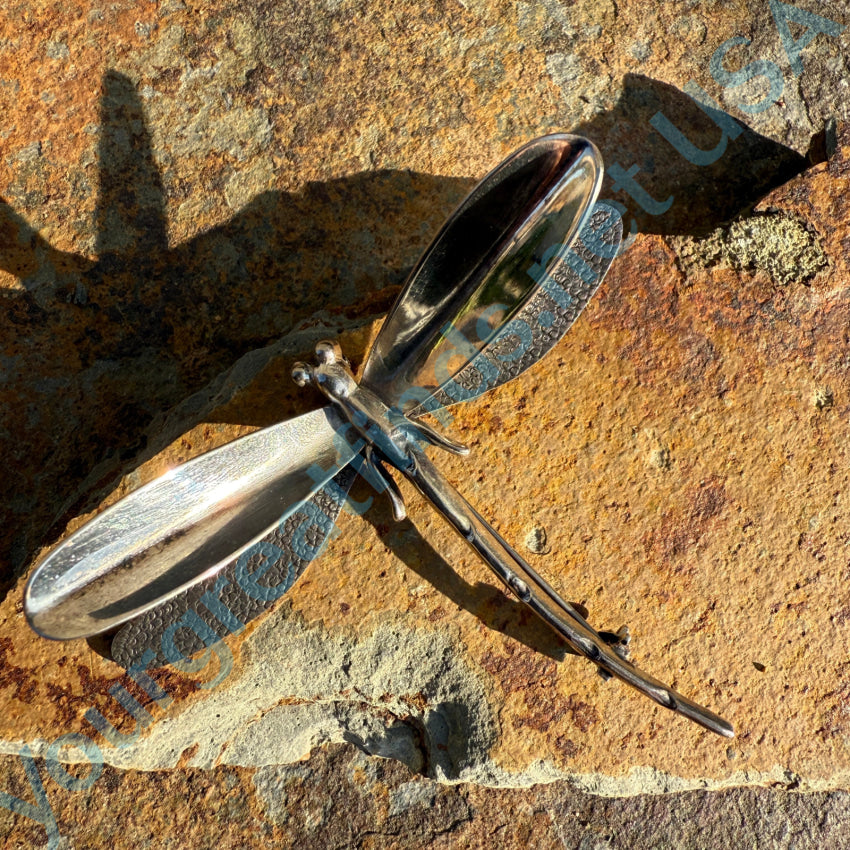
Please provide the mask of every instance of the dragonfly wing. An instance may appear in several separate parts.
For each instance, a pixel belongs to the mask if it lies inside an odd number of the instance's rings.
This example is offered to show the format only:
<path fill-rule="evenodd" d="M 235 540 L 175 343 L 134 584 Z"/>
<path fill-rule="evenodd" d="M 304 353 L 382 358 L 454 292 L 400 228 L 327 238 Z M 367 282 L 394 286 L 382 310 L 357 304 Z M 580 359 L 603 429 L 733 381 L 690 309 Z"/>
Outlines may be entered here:
<path fill-rule="evenodd" d="M 185 463 L 130 494 L 88 522 L 50 553 L 33 574 L 24 593 L 25 612 L 32 627 L 46 638 L 66 639 L 85 637 L 107 631 L 213 575 L 297 509 L 354 458 L 354 450 L 344 438 L 340 417 L 329 406 L 253 433 Z"/>
<path fill-rule="evenodd" d="M 420 259 L 381 329 L 364 367 L 361 383 L 375 392 L 390 406 L 408 410 L 440 388 L 494 338 L 498 329 L 516 315 L 541 286 L 535 269 L 543 270 L 570 247 L 589 216 L 602 180 L 602 160 L 594 145 L 586 139 L 558 133 L 529 142 L 489 173 L 475 188 L 446 223 Z"/>
<path fill-rule="evenodd" d="M 356 475 L 355 468 L 348 466 L 264 537 L 233 560 L 218 575 L 208 578 L 122 626 L 112 639 L 109 651 L 113 659 L 127 669 L 145 658 L 156 659 L 154 666 L 194 655 L 210 643 L 237 631 L 274 605 L 300 577 L 310 562 L 320 554 L 333 535 L 336 520 Z"/>
<path fill-rule="evenodd" d="M 534 293 L 513 318 L 497 329 L 497 333 L 472 359 L 430 396 L 423 398 L 408 414 L 414 418 L 427 412 L 473 398 L 516 377 L 543 357 L 564 336 L 600 285 L 620 245 L 622 234 L 622 220 L 612 208 L 600 203 L 594 210 L 566 257 L 549 266 L 542 286 Z"/>

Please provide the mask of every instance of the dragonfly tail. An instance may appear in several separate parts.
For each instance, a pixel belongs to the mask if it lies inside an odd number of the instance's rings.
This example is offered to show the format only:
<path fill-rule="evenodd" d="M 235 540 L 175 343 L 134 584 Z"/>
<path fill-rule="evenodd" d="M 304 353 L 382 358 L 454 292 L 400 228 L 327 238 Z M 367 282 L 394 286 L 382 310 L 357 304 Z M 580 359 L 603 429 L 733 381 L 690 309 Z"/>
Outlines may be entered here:
<path fill-rule="evenodd" d="M 631 686 L 661 705 L 722 736 L 732 737 L 735 731 L 726 720 L 642 671 L 619 654 L 602 635 L 591 626 L 579 610 L 560 596 L 481 516 L 440 473 L 423 453 L 417 452 L 416 461 L 405 473 L 419 490 L 464 538 L 481 558 L 517 598 L 528 606 L 564 639 L 578 653 L 592 661 L 599 669 Z"/>

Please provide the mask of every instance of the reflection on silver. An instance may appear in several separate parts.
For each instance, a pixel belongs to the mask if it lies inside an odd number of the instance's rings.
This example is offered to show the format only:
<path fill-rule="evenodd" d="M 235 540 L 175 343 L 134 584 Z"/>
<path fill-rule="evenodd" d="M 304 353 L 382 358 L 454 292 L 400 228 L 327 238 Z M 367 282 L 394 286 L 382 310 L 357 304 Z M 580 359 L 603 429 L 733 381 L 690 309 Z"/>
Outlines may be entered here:
<path fill-rule="evenodd" d="M 323 408 L 251 434 L 176 467 L 105 510 L 54 549 L 30 579 L 25 592 L 25 610 L 32 628 L 47 638 L 70 639 L 100 633 L 135 616 L 210 575 L 260 538 L 314 493 L 355 455 L 346 442 L 335 438 L 341 424 L 333 408 Z M 328 470 L 324 479 L 307 472 L 319 468 Z"/>
<path fill-rule="evenodd" d="M 391 470 L 402 473 L 468 543 L 508 589 L 605 674 L 615 676 L 661 704 L 724 736 L 734 735 L 729 723 L 634 667 L 624 658 L 623 637 L 595 631 L 583 611 L 563 600 L 440 474 L 423 449 L 428 445 L 463 454 L 468 450 L 439 433 L 418 418 L 511 380 L 542 357 L 569 328 L 600 283 L 621 241 L 621 222 L 609 207 L 594 207 L 602 177 L 602 160 L 592 143 L 574 136 L 550 135 L 527 144 L 486 176 L 452 215 L 418 263 L 371 350 L 358 384 L 334 342 L 321 343 L 316 350 L 317 365 L 295 364 L 292 375 L 299 385 L 314 384 L 330 401 L 329 406 L 233 442 L 177 468 L 103 512 L 56 548 L 33 574 L 25 593 L 25 610 L 32 627 L 47 637 L 64 639 L 101 633 L 126 621 L 124 643 L 129 647 L 157 614 L 152 608 L 187 597 L 275 527 L 277 549 L 303 566 L 315 556 L 297 552 L 296 533 L 281 521 L 311 507 L 314 544 L 311 553 L 320 552 L 351 479 L 334 477 L 351 462 L 376 488 L 389 494 L 396 519 L 406 510 Z"/>
<path fill-rule="evenodd" d="M 390 312 L 364 366 L 362 383 L 378 392 L 389 405 L 397 405 L 410 388 L 435 390 L 446 381 L 434 373 L 441 356 L 457 346 L 454 340 L 459 339 L 480 350 L 541 286 L 528 271 L 554 246 L 572 244 L 588 217 L 602 181 L 602 164 L 597 149 L 585 139 L 548 136 L 522 148 L 486 176 L 447 221 L 415 267 L 399 299 Z M 478 324 L 483 321 L 493 329 L 489 335 L 481 333 Z M 451 339 L 444 333 L 448 325 L 452 330 Z"/>

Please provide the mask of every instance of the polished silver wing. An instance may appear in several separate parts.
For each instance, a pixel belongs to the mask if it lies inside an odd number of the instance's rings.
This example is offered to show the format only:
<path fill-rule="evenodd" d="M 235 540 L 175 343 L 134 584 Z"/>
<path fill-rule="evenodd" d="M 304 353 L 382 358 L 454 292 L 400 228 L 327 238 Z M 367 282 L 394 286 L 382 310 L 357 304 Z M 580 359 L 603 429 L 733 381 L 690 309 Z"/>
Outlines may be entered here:
<path fill-rule="evenodd" d="M 622 236 L 622 221 L 616 210 L 600 203 L 594 209 L 577 238 L 566 253 L 550 264 L 541 285 L 522 306 L 515 316 L 499 327 L 493 327 L 493 334 L 479 351 L 465 345 L 462 338 L 456 340 L 458 355 L 458 370 L 442 375 L 443 381 L 434 392 L 420 397 L 408 413 L 412 417 L 473 398 L 513 379 L 545 356 L 570 328 L 598 288 L 619 248 Z M 487 334 L 486 328 L 481 329 L 482 336 Z"/>
<path fill-rule="evenodd" d="M 348 502 L 348 492 L 356 476 L 355 464 L 345 467 L 309 499 L 299 504 L 263 537 L 234 558 L 218 573 L 197 583 L 124 624 L 103 648 L 113 660 L 126 668 L 142 663 L 146 666 L 158 666 L 194 655 L 212 643 L 238 631 L 274 605 L 302 575 L 308 565 L 320 555 L 334 534 L 338 515 Z M 369 502 L 362 504 L 352 503 L 353 510 L 364 511 Z"/>
<path fill-rule="evenodd" d="M 529 142 L 488 174 L 475 188 L 445 224 L 415 267 L 381 330 L 364 366 L 360 383 L 378 394 L 388 405 L 410 411 L 433 397 L 492 343 L 499 343 L 496 368 L 479 380 L 479 393 L 509 379 L 536 360 L 565 331 L 597 286 L 617 248 L 602 251 L 604 258 L 574 252 L 579 235 L 589 224 L 602 179 L 602 160 L 595 146 L 586 139 L 558 133 Z M 511 356 L 503 329 L 514 319 L 514 330 L 523 314 L 543 326 L 521 355 Z M 444 404 L 470 396 L 468 392 L 455 399 L 443 392 Z M 596 239 L 609 245 L 613 234 Z"/>
<path fill-rule="evenodd" d="M 31 626 L 44 637 L 63 639 L 85 637 L 109 630 L 211 577 L 291 515 L 351 461 L 356 451 L 343 437 L 345 429 L 336 411 L 329 406 L 255 432 L 187 462 L 129 495 L 102 512 L 53 550 L 35 571 L 24 592 L 25 611 Z"/>

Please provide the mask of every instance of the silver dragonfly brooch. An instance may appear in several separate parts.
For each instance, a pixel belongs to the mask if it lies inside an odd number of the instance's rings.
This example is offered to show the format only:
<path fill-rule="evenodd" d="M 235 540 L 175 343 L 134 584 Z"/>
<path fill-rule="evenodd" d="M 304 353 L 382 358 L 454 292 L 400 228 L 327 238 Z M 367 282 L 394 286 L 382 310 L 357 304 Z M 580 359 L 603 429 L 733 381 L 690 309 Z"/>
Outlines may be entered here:
<path fill-rule="evenodd" d="M 617 677 L 656 702 L 723 736 L 734 735 L 730 723 L 638 669 L 627 658 L 628 631 L 598 632 L 589 623 L 583 606 L 566 602 L 439 472 L 424 449 L 427 445 L 463 455 L 469 451 L 422 420 L 426 413 L 438 418 L 449 405 L 475 397 L 514 378 L 543 357 L 567 331 L 593 295 L 621 246 L 622 221 L 610 205 L 596 203 L 604 171 L 600 154 L 590 140 L 558 133 L 527 143 L 483 178 L 446 222 L 415 267 L 381 328 L 357 381 L 335 342 L 318 343 L 315 364 L 296 363 L 292 375 L 298 385 L 317 387 L 330 401 L 325 407 L 250 434 L 177 467 L 106 509 L 56 547 L 36 569 L 25 590 L 25 613 L 34 630 L 47 638 L 64 639 L 109 635 L 111 656 L 126 666 L 156 657 L 169 661 L 181 660 L 240 628 L 283 595 L 326 545 L 357 473 L 389 497 L 395 519 L 405 518 L 405 504 L 392 472 L 403 475 L 428 500 L 508 588 L 605 677 Z"/>

